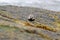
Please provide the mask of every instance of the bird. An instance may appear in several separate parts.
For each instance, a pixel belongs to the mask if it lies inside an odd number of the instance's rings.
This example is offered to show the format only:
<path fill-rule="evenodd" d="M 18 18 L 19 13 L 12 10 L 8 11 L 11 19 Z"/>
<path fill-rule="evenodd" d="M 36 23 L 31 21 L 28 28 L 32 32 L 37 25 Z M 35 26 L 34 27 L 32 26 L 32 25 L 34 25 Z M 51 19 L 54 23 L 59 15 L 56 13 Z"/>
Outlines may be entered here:
<path fill-rule="evenodd" d="M 31 13 L 28 17 L 28 21 L 32 21 L 30 22 L 35 21 L 34 15 L 32 14 Z"/>

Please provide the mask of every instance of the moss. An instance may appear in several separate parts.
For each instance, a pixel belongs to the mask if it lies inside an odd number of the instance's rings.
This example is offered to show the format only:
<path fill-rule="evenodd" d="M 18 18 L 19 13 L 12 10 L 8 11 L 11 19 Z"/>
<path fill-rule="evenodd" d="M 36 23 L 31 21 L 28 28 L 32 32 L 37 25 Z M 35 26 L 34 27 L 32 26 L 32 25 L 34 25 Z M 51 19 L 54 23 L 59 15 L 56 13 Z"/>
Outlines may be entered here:
<path fill-rule="evenodd" d="M 8 25 L 0 25 L 0 29 L 7 30 L 15 31 L 14 30 L 16 31 L 21 30 L 19 28 L 14 26 L 15 27 L 12 27 Z"/>

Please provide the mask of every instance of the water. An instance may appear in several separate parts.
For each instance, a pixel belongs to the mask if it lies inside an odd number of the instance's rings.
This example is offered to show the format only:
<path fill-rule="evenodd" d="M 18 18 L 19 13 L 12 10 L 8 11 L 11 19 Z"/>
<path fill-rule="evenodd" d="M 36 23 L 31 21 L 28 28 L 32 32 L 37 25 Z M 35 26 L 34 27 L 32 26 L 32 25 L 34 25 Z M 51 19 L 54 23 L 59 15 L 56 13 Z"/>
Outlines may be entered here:
<path fill-rule="evenodd" d="M 59 11 L 60 13 L 60 1 L 58 0 L 6 0 L 8 1 L 4 0 L 0 0 L 0 5 L 12 5 L 23 6 L 36 7 L 42 8 L 55 11 Z"/>

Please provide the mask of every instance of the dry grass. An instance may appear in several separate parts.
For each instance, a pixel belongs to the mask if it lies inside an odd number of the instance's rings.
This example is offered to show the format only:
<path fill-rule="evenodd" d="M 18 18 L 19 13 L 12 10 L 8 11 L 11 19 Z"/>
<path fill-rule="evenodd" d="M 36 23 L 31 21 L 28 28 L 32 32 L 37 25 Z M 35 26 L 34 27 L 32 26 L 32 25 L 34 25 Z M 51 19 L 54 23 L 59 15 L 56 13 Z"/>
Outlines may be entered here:
<path fill-rule="evenodd" d="M 1 11 L 0 15 L 3 17 L 5 17 L 9 19 L 11 19 L 11 21 L 12 21 L 25 26 L 30 26 L 38 28 L 40 28 L 51 31 L 56 32 L 57 30 L 48 26 L 35 22 L 35 24 L 31 23 L 32 22 L 27 22 L 25 21 L 12 18 L 9 14 L 9 17 L 7 14 L 6 16 L 6 12 L 2 11 Z M 3 14 L 5 13 L 5 15 Z"/>
<path fill-rule="evenodd" d="M 56 31 L 60 29 L 59 27 L 60 27 L 60 22 L 59 24 L 57 20 L 58 18 L 58 17 L 54 15 L 48 15 L 51 16 L 53 19 L 54 17 L 56 22 L 52 23 L 54 24 L 58 27 L 54 28 L 40 23 L 35 21 L 34 22 L 34 23 L 28 21 L 18 20 L 17 18 L 13 18 L 11 14 L 8 14 L 8 12 L 2 11 L 0 11 L 0 16 L 7 18 L 7 21 L 9 18 L 9 21 L 16 22 L 14 23 L 20 24 L 20 26 L 17 28 L 22 29 L 20 27 L 22 24 L 22 26 L 26 28 L 27 29 L 22 30 L 28 33 L 35 34 L 36 34 L 47 40 L 53 40 L 53 38 L 49 37 L 49 36 L 44 34 L 40 32 L 35 32 L 35 31 L 34 27 L 35 28 L 46 30 L 53 32 L 58 32 Z M 8 27 L 8 26 L 7 25 L 7 27 Z M 14 28 L 13 27 L 13 29 L 14 29 Z M 32 29 L 32 30 L 31 31 L 31 29 Z M 59 28 L 59 29 L 58 29 L 58 28 Z"/>
<path fill-rule="evenodd" d="M 32 29 L 32 30 L 25 29 L 21 30 L 21 28 L 15 27 L 11 27 L 8 25 L 0 25 L 0 29 L 4 30 L 8 32 L 7 34 L 11 34 L 10 37 L 12 40 L 14 38 L 14 34 L 13 36 L 14 31 L 26 32 L 30 34 L 35 34 L 39 36 L 40 36 L 46 40 L 53 40 L 53 39 L 49 37 L 49 36 L 39 32 L 39 33 Z M 18 36 L 18 38 L 19 38 L 19 37 Z"/>

